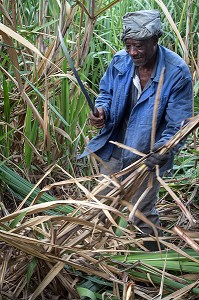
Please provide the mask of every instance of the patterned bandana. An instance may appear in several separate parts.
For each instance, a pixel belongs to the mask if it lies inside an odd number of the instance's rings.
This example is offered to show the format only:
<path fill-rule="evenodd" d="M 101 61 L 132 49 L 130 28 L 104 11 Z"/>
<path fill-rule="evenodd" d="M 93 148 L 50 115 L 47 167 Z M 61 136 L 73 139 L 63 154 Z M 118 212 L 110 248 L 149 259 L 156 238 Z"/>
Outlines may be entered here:
<path fill-rule="evenodd" d="M 155 35 L 159 37 L 162 35 L 162 26 L 160 18 L 160 14 L 158 10 L 140 10 L 142 11 L 130 12 L 126 13 L 126 15 L 122 17 L 123 26 L 123 30 L 121 38 L 123 42 L 128 38 L 131 38 L 137 40 L 142 40 L 147 39 Z"/>

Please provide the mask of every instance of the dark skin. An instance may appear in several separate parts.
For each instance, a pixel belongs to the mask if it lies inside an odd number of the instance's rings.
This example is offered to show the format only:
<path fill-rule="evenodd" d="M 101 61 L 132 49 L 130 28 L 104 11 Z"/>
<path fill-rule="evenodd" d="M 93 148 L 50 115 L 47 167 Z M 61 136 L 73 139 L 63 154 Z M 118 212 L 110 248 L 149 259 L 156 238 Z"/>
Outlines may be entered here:
<path fill-rule="evenodd" d="M 156 54 L 158 38 L 155 36 L 145 40 L 136 40 L 129 38 L 125 40 L 125 48 L 127 52 L 131 57 L 135 65 L 138 66 L 139 76 L 142 89 L 144 88 L 150 77 L 152 73 L 154 66 L 156 58 Z M 99 117 L 95 117 L 92 112 L 91 112 L 89 117 L 91 125 L 92 125 L 97 128 L 102 128 L 104 125 L 104 117 L 105 117 L 103 109 L 103 108 L 98 107 Z"/>
<path fill-rule="evenodd" d="M 139 75 L 142 89 L 143 89 L 150 77 L 153 70 L 156 58 L 156 54 L 158 38 L 154 36 L 155 37 L 153 37 L 149 39 L 140 41 L 132 39 L 127 39 L 125 43 L 127 52 L 131 57 L 135 65 L 138 66 Z"/>

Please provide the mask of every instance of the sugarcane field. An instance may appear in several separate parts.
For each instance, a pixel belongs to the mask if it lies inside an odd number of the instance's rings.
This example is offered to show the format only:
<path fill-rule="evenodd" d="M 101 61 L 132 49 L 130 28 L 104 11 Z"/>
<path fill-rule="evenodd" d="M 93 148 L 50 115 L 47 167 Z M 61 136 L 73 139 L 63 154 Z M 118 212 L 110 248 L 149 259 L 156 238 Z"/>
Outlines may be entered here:
<path fill-rule="evenodd" d="M 199 299 L 199 42 L 199 0 L 176 1 L 160 0 L 81 0 L 0 0 L 0 113 L 0 300 L 180 300 Z"/>

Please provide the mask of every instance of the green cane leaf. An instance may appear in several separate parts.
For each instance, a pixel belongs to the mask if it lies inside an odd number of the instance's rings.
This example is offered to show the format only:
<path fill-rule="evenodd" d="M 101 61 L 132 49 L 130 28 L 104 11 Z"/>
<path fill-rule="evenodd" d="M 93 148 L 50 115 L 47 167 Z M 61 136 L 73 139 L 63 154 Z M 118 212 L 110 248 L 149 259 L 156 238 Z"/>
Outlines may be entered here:
<path fill-rule="evenodd" d="M 77 291 L 79 294 L 79 295 L 81 298 L 84 297 L 90 298 L 92 300 L 96 300 L 96 297 L 94 293 L 88 289 L 87 288 L 77 287 Z"/>

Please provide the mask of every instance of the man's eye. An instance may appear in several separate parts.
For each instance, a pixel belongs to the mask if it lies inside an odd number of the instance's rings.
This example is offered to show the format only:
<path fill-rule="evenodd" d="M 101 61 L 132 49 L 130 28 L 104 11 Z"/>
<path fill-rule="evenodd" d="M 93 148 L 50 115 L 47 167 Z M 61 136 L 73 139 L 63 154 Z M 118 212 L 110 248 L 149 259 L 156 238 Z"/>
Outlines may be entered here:
<path fill-rule="evenodd" d="M 138 50 L 142 50 L 143 49 L 143 45 L 126 45 L 125 47 L 127 51 L 130 51 L 132 47 L 133 48 Z"/>

